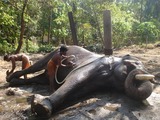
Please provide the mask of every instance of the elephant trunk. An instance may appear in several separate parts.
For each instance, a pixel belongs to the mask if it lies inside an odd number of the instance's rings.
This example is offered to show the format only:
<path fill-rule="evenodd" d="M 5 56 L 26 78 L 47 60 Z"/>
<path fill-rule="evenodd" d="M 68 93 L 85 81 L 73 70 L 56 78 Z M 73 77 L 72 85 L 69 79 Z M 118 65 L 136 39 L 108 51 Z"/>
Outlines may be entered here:
<path fill-rule="evenodd" d="M 145 71 L 138 69 L 134 69 L 136 70 L 131 71 L 125 81 L 125 91 L 128 96 L 134 99 L 139 100 L 144 100 L 150 96 L 153 90 L 152 85 L 148 78 L 143 77 L 145 78 L 142 80 L 143 79 L 138 80 L 136 76 L 144 74 L 143 75 L 147 74 L 146 75 L 146 76 L 148 75 Z"/>

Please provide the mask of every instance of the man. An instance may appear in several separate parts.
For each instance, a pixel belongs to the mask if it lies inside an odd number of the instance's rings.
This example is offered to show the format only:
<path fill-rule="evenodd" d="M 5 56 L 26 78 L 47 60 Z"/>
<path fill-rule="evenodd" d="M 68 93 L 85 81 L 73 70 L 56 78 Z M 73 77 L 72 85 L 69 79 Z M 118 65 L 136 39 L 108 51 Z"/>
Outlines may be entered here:
<path fill-rule="evenodd" d="M 13 73 L 16 67 L 16 61 L 22 61 L 22 70 L 28 68 L 30 65 L 29 57 L 27 55 L 23 54 L 18 54 L 14 55 L 5 55 L 4 57 L 4 61 L 10 62 L 11 60 L 12 64 L 12 69 L 9 71 L 8 69 L 6 73 L 7 75 L 8 76 Z M 27 75 L 24 75 L 24 78 L 27 79 Z"/>
<path fill-rule="evenodd" d="M 54 80 L 56 70 L 58 66 L 62 66 L 67 67 L 68 66 L 72 66 L 75 64 L 70 62 L 70 65 L 66 65 L 62 64 L 62 60 L 65 58 L 69 58 L 69 56 L 66 56 L 66 51 L 67 53 L 68 49 L 67 47 L 63 45 L 63 46 L 60 47 L 60 51 L 55 54 L 54 55 L 50 60 L 47 65 L 47 70 L 50 83 L 50 91 L 53 92 L 55 91 L 55 87 Z"/>

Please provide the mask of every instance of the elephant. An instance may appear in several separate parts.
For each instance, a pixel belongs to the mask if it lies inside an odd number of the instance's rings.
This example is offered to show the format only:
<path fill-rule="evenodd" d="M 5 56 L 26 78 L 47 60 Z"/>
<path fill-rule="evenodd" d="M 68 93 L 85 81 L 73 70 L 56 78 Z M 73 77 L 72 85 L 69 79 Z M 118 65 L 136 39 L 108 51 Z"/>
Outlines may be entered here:
<path fill-rule="evenodd" d="M 97 91 L 103 91 L 115 90 L 123 92 L 132 99 L 139 101 L 145 100 L 152 94 L 153 88 L 151 81 L 154 80 L 154 75 L 149 74 L 141 61 L 137 58 L 130 55 L 126 55 L 121 57 L 115 56 L 108 56 L 91 52 L 85 48 L 78 46 L 72 45 L 68 47 L 67 55 L 74 57 L 71 59 L 75 62 L 75 66 L 71 67 L 64 67 L 60 66 L 57 70 L 55 81 L 57 80 L 57 87 L 55 92 L 48 96 L 44 96 L 36 94 L 32 96 L 31 108 L 32 112 L 40 116 L 48 117 L 52 115 L 53 111 L 63 104 L 65 101 L 78 99 L 84 96 L 86 96 L 90 93 Z M 23 70 L 14 72 L 13 74 L 7 77 L 7 82 L 9 82 L 12 86 L 28 84 L 36 83 L 39 84 L 50 84 L 46 74 L 46 71 L 39 75 L 31 78 L 25 79 L 20 78 L 22 75 L 36 72 L 45 69 L 47 63 L 55 53 L 59 51 L 59 48 L 48 54 L 44 57 L 28 68 Z M 67 63 L 68 61 L 67 59 L 62 62 Z"/>

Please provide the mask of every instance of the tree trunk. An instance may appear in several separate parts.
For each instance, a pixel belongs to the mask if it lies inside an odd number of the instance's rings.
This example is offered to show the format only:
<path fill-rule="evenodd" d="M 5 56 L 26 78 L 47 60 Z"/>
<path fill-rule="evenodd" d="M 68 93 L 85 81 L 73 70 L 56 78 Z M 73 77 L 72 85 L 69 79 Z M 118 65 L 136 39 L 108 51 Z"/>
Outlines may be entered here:
<path fill-rule="evenodd" d="M 95 19 L 97 24 L 97 30 L 98 30 L 99 37 L 101 38 L 102 43 L 104 44 L 104 41 L 102 36 L 101 29 L 100 29 L 100 25 L 99 25 L 98 18 L 96 12 L 94 8 L 92 8 L 94 13 Z M 102 46 L 103 47 L 103 46 Z M 103 49 L 103 48 L 102 49 Z"/>
<path fill-rule="evenodd" d="M 73 17 L 72 12 L 68 12 L 68 14 L 70 25 L 72 36 L 73 43 L 74 45 L 78 45 L 80 43 L 78 43 L 76 30 L 75 23 Z"/>
<path fill-rule="evenodd" d="M 141 3 L 140 14 L 140 24 L 142 22 L 143 10 L 143 0 L 141 0 L 140 5 Z"/>
<path fill-rule="evenodd" d="M 52 22 L 51 24 L 52 20 L 52 6 L 51 9 L 50 14 L 48 19 L 49 21 L 48 34 L 48 45 L 50 43 L 51 31 L 51 26 Z"/>
<path fill-rule="evenodd" d="M 45 31 L 44 33 L 44 28 L 43 26 L 42 33 L 41 40 L 42 40 L 41 42 L 43 45 L 44 41 L 44 37 Z"/>
<path fill-rule="evenodd" d="M 28 41 L 29 37 L 29 32 L 26 37 L 26 51 L 29 52 L 29 39 Z"/>
<path fill-rule="evenodd" d="M 21 27 L 20 31 L 21 29 L 20 38 L 18 44 L 18 46 L 15 52 L 15 54 L 19 53 L 23 44 L 23 38 L 25 26 L 24 15 L 25 9 L 27 5 L 28 0 L 24 0 L 24 3 L 21 15 Z"/>

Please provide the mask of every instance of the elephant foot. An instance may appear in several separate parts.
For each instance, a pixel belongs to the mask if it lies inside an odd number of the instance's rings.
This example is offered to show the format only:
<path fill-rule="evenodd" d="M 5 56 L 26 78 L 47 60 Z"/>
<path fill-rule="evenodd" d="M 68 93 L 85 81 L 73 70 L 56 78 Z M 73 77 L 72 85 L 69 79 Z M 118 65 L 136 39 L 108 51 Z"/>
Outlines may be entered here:
<path fill-rule="evenodd" d="M 52 105 L 48 98 L 37 94 L 32 96 L 31 105 L 31 111 L 38 116 L 45 117 L 50 117 L 52 113 Z"/>
<path fill-rule="evenodd" d="M 8 82 L 9 82 L 14 78 L 18 78 L 22 75 L 20 75 L 20 71 L 17 71 L 11 74 L 7 75 L 6 80 Z"/>

